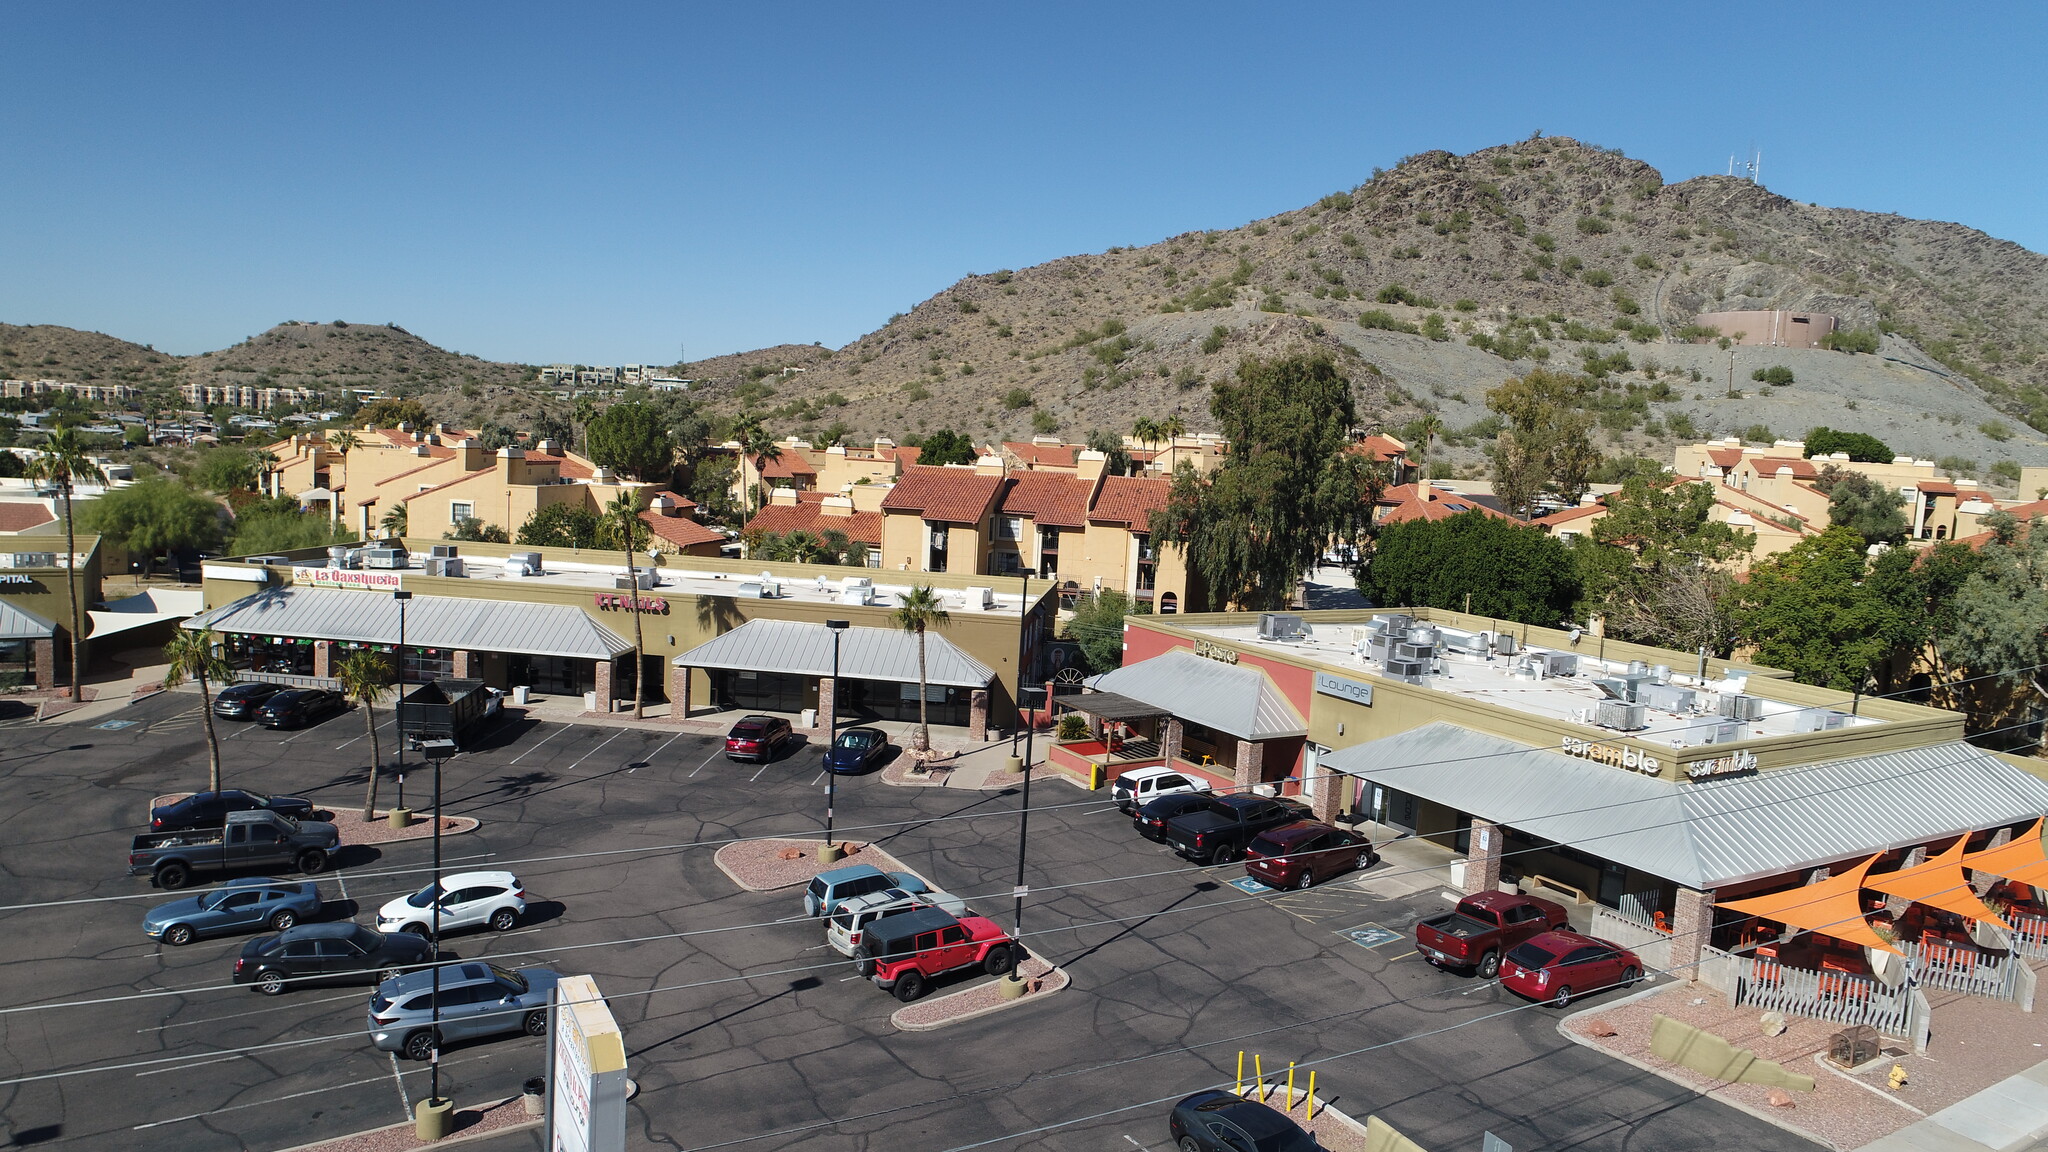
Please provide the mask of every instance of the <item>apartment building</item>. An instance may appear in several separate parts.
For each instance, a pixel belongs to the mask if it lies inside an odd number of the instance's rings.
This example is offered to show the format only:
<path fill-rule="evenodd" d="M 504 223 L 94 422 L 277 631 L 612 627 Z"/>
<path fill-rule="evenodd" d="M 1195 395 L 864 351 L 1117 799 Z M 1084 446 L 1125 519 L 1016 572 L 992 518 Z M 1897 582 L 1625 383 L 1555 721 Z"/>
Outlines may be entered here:
<path fill-rule="evenodd" d="M 113 404 L 141 398 L 141 389 L 131 385 L 8 379 L 0 381 L 0 397 L 19 399 L 60 395 L 70 395 L 95 403 Z"/>
<path fill-rule="evenodd" d="M 1934 461 L 1899 455 L 1887 463 L 1852 461 L 1843 453 L 1808 458 L 1802 441 L 1780 440 L 1767 448 L 1747 445 L 1733 437 L 1680 447 L 1675 450 L 1673 472 L 1679 476 L 1714 481 L 1721 489 L 1744 493 L 1775 507 L 1779 513 L 1825 529 L 1828 521 L 1828 497 L 1813 485 L 1827 466 L 1857 472 L 1905 497 L 1910 541 L 1931 542 L 1974 534 L 1979 519 L 1997 508 L 1997 501 L 1976 482 L 1942 475 Z"/>
<path fill-rule="evenodd" d="M 921 449 L 899 445 L 889 438 L 876 438 L 867 446 L 838 444 L 821 448 L 804 439 L 795 437 L 775 441 L 772 453 L 745 453 L 737 441 L 727 441 L 716 450 L 734 455 L 738 463 L 733 482 L 733 498 L 742 506 L 765 505 L 776 490 L 839 492 L 852 485 L 892 484 L 907 466 L 917 462 Z"/>
<path fill-rule="evenodd" d="M 1199 474 L 1206 474 L 1220 468 L 1228 452 L 1228 441 L 1213 433 L 1195 433 L 1147 441 L 1127 434 L 1121 438 L 1123 448 L 1134 464 L 1147 475 L 1170 477 L 1180 463 L 1187 463 Z M 1056 436 L 1037 436 L 1028 441 L 1008 441 L 984 447 L 981 454 L 1000 457 L 1011 471 L 1077 472 L 1079 454 L 1088 450 L 1085 444 L 1066 443 Z"/>
<path fill-rule="evenodd" d="M 305 405 L 317 401 L 318 393 L 309 389 L 237 384 L 185 384 L 178 389 L 185 403 L 194 408 L 207 408 L 221 405 L 264 412 L 280 407 Z"/>

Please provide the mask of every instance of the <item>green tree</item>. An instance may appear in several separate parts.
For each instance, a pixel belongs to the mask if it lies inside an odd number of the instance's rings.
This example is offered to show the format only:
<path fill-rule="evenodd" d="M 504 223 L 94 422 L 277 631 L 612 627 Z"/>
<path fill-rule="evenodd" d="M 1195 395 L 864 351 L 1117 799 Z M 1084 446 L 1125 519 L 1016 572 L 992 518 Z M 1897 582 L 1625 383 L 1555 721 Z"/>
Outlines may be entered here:
<path fill-rule="evenodd" d="M 596 546 L 598 516 L 581 505 L 563 502 L 544 506 L 536 510 L 519 529 L 516 542 L 522 545 L 538 547 L 565 547 L 583 549 Z"/>
<path fill-rule="evenodd" d="M 395 428 L 404 423 L 415 430 L 428 428 L 433 420 L 419 399 L 387 397 L 368 403 L 355 414 L 355 421 L 359 424 L 380 429 Z"/>
<path fill-rule="evenodd" d="M 1829 496 L 1830 526 L 1846 526 L 1857 532 L 1868 543 L 1896 544 L 1903 541 L 1909 529 L 1905 511 L 1905 499 L 1898 491 L 1871 479 L 1862 473 L 1830 464 L 1824 467 L 1814 486 Z"/>
<path fill-rule="evenodd" d="M 1086 440 L 1086 449 L 1104 454 L 1105 459 L 1104 470 L 1105 475 L 1122 476 L 1133 474 L 1135 470 L 1133 460 L 1120 435 L 1104 428 L 1098 428 L 1091 431 Z"/>
<path fill-rule="evenodd" d="M 85 639 L 83 593 L 80 581 L 73 510 L 73 491 L 77 483 L 105 484 L 105 474 L 85 451 L 75 430 L 64 426 L 50 432 L 38 456 L 28 464 L 26 471 L 28 478 L 57 485 L 62 503 L 66 543 L 65 567 L 72 615 L 70 640 L 71 679 L 69 692 L 73 701 L 82 699 Z"/>
<path fill-rule="evenodd" d="M 1833 430 L 1825 426 L 1818 426 L 1809 430 L 1804 438 L 1804 456 L 1809 457 L 1830 455 L 1839 452 L 1847 453 L 1851 461 L 1870 463 L 1892 463 L 1895 453 L 1879 439 L 1864 433 Z"/>
<path fill-rule="evenodd" d="M 1065 634 L 1076 642 L 1090 671 L 1098 673 L 1120 667 L 1123 653 L 1124 621 L 1128 615 L 1150 615 L 1150 605 L 1135 601 L 1117 589 L 1085 594 L 1076 602 L 1072 616 L 1065 624 Z"/>
<path fill-rule="evenodd" d="M 760 506 L 765 494 L 765 465 L 781 457 L 781 450 L 772 433 L 767 430 L 757 413 L 745 413 L 734 424 L 731 437 L 740 444 L 742 476 L 746 483 L 742 501 L 742 513 L 750 517 Z"/>
<path fill-rule="evenodd" d="M 330 449 L 340 457 L 343 467 L 343 482 L 339 486 L 330 478 L 329 485 L 331 489 L 345 486 L 348 456 L 360 447 L 363 442 L 354 431 L 344 428 L 326 435 L 326 442 Z"/>
<path fill-rule="evenodd" d="M 1627 478 L 1622 489 L 1603 499 L 1608 512 L 1594 524 L 1591 535 L 1574 541 L 1572 552 L 1582 587 L 1581 613 L 1604 616 L 1609 635 L 1693 651 L 1702 646 L 1726 654 L 1735 638 L 1727 594 L 1732 583 L 1721 566 L 1754 548 L 1755 536 L 1710 518 L 1717 499 L 1712 486 L 1701 482 L 1667 483 L 1663 477 L 1640 474 Z"/>
<path fill-rule="evenodd" d="M 509 535 L 503 527 L 486 522 L 474 517 L 464 517 L 447 533 L 443 534 L 444 539 L 459 541 L 500 543 L 509 543 Z"/>
<path fill-rule="evenodd" d="M 387 538 L 400 539 L 407 535 L 409 530 L 409 506 L 403 502 L 395 504 L 382 515 L 379 522 L 379 527 Z"/>
<path fill-rule="evenodd" d="M 221 787 L 221 759 L 219 742 L 215 731 L 209 682 L 218 683 L 228 680 L 232 674 L 221 652 L 220 637 L 210 629 L 180 629 L 163 646 L 163 656 L 168 666 L 162 681 L 165 690 L 174 689 L 190 678 L 197 683 L 202 699 L 200 712 L 209 750 L 209 791 L 219 791 Z"/>
<path fill-rule="evenodd" d="M 383 766 L 374 706 L 389 694 L 393 677 L 391 666 L 381 654 L 366 650 L 360 650 L 343 659 L 335 670 L 342 692 L 361 705 L 372 752 L 362 816 L 364 823 L 374 821 L 380 774 Z"/>
<path fill-rule="evenodd" d="M 530 435 L 534 441 L 554 440 L 565 450 L 573 448 L 575 441 L 575 428 L 573 422 L 553 412 L 544 411 L 530 422 Z"/>
<path fill-rule="evenodd" d="M 659 479 L 667 476 L 674 463 L 675 449 L 668 432 L 667 422 L 659 410 L 645 402 L 625 401 L 612 405 L 593 419 L 586 429 L 587 454 L 593 461 L 639 479 Z"/>
<path fill-rule="evenodd" d="M 1565 545 L 1539 527 L 1518 524 L 1473 510 L 1439 521 L 1411 520 L 1382 527 L 1375 539 L 1372 556 L 1357 578 L 1361 591 L 1383 606 L 1425 606 L 1471 612 L 1476 614 L 1552 627 L 1570 612 L 1579 592 L 1577 575 Z"/>
<path fill-rule="evenodd" d="M 898 606 L 890 618 L 898 627 L 915 635 L 917 640 L 919 668 L 919 726 L 913 751 L 924 752 L 930 750 L 928 716 L 928 670 L 926 646 L 927 633 L 932 628 L 950 624 L 950 617 L 943 607 L 943 600 L 930 585 L 916 585 L 900 596 Z"/>
<path fill-rule="evenodd" d="M 328 521 L 327 516 L 303 513 L 290 497 L 254 501 L 244 506 L 237 515 L 228 550 L 235 555 L 279 553 L 349 542 L 354 534 Z"/>
<path fill-rule="evenodd" d="M 646 546 L 652 531 L 641 517 L 635 490 L 623 488 L 606 504 L 598 525 L 598 535 L 601 543 L 621 550 L 626 563 L 630 584 L 635 590 L 629 600 L 629 611 L 634 625 L 634 718 L 639 720 L 643 716 L 645 668 L 643 627 L 638 605 L 636 550 Z"/>
<path fill-rule="evenodd" d="M 2039 517 L 2023 524 L 2000 511 L 1983 519 L 1994 539 L 1983 545 L 1970 571 L 1962 579 L 1945 609 L 1931 614 L 1932 639 L 1945 664 L 1963 680 L 1987 677 L 1957 694 L 1961 701 L 1980 705 L 1971 709 L 1974 730 L 2000 727 L 2013 718 L 2010 695 L 2015 688 L 2029 687 L 2037 694 L 2048 695 L 2048 681 L 2039 666 L 2048 662 L 2048 536 Z M 1946 572 L 1930 570 L 1930 581 L 1945 576 L 1952 578 L 1961 565 L 1953 563 Z"/>
<path fill-rule="evenodd" d="M 730 454 L 705 455 L 690 467 L 687 495 L 703 509 L 704 518 L 708 523 L 731 526 L 743 519 L 743 511 L 733 498 L 734 478 L 740 463 Z"/>
<path fill-rule="evenodd" d="M 1223 466 L 1204 478 L 1185 465 L 1176 469 L 1168 507 L 1153 514 L 1149 526 L 1154 543 L 1184 545 L 1191 570 L 1200 578 L 1213 602 L 1249 610 L 1274 610 L 1287 606 L 1300 579 L 1330 544 L 1353 544 L 1369 531 L 1371 510 L 1386 484 L 1380 467 L 1345 449 L 1356 421 L 1350 382 L 1327 352 L 1318 352 L 1267 359 L 1245 358 L 1236 369 L 1236 382 L 1215 385 L 1210 408 L 1230 446 Z"/>
<path fill-rule="evenodd" d="M 221 543 L 221 506 L 180 482 L 168 478 L 152 477 L 123 488 L 115 488 L 82 509 L 81 520 L 85 527 L 144 560 L 145 571 L 153 574 L 156 557 L 162 554 L 213 549 Z"/>
<path fill-rule="evenodd" d="M 1862 537 L 1847 527 L 1834 527 L 1752 567 L 1747 582 L 1736 591 L 1736 619 L 1745 641 L 1755 648 L 1757 663 L 1790 671 L 1800 682 L 1854 692 L 1890 653 L 1891 641 L 1900 633 L 1899 606 L 1864 584 L 1869 566 Z"/>
<path fill-rule="evenodd" d="M 978 457 L 978 451 L 969 437 L 949 429 L 941 429 L 925 435 L 913 443 L 920 448 L 918 463 L 932 465 L 957 464 L 973 464 Z"/>
<path fill-rule="evenodd" d="M 519 442 L 513 429 L 501 423 L 486 420 L 477 430 L 477 439 L 486 450 L 493 452 L 503 448 L 517 446 Z"/>
<path fill-rule="evenodd" d="M 1601 459 L 1590 438 L 1594 418 L 1585 408 L 1587 395 L 1596 387 L 1591 378 L 1538 368 L 1518 378 L 1512 378 L 1484 394 L 1487 407 L 1507 421 L 1492 450 L 1495 493 L 1511 511 L 1532 516 L 1538 497 L 1548 491 L 1568 505 L 1576 505 L 1588 488 L 1590 475 Z"/>
<path fill-rule="evenodd" d="M 258 474 L 258 467 L 254 455 L 243 449 L 228 447 L 214 447 L 202 454 L 191 468 L 188 477 L 195 484 L 208 491 L 224 495 L 230 492 L 254 488 Z"/>

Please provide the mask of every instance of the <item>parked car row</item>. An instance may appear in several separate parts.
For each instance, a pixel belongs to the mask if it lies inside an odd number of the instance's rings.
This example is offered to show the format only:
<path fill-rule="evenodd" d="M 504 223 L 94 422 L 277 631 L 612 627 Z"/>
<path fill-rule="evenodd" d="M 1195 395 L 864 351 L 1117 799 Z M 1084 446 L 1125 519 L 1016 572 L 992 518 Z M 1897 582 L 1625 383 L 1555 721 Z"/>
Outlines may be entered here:
<path fill-rule="evenodd" d="M 725 755 L 729 761 L 769 764 L 801 741 L 787 718 L 761 714 L 740 717 L 729 730 L 725 742 Z M 840 775 L 859 774 L 881 768 L 897 751 L 885 731 L 877 727 L 859 726 L 840 731 L 823 753 L 823 765 L 827 771 Z"/>
<path fill-rule="evenodd" d="M 1503 987 L 1525 998 L 1566 1006 L 1579 995 L 1632 986 L 1644 977 L 1641 958 L 1623 946 L 1572 930 L 1565 909 L 1552 901 L 1522 894 L 1488 891 L 1464 897 L 1452 912 L 1420 921 L 1414 930 L 1418 953 L 1433 966 L 1469 971 L 1484 979 L 1499 978 Z"/>
<path fill-rule="evenodd" d="M 297 727 L 347 711 L 349 707 L 347 699 L 339 693 L 325 689 L 293 688 L 262 682 L 246 682 L 224 688 L 215 696 L 212 709 L 216 716 L 227 719 L 252 720 L 270 728 Z"/>
<path fill-rule="evenodd" d="M 853 865 L 818 874 L 806 888 L 802 902 L 807 915 L 825 918 L 827 942 L 837 951 L 855 960 L 856 972 L 905 1003 L 917 999 L 937 977 L 965 969 L 978 969 L 990 975 L 1006 975 L 1018 961 L 1020 950 L 1013 939 L 990 919 L 972 914 L 961 899 L 931 888 L 911 873 L 885 872 L 868 865 Z"/>

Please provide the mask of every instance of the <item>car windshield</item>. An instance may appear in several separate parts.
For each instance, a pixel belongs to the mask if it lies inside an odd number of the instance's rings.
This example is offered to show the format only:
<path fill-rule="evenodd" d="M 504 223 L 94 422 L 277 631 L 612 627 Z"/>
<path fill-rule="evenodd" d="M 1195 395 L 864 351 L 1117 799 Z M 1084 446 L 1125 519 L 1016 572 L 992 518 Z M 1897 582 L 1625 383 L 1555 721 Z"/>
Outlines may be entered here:
<path fill-rule="evenodd" d="M 422 889 L 406 898 L 406 903 L 412 907 L 419 908 L 427 908 L 433 903 L 437 889 L 437 884 L 430 884 Z"/>
<path fill-rule="evenodd" d="M 349 938 L 361 951 L 368 952 L 374 951 L 377 947 L 386 937 L 366 926 L 357 925 Z"/>
<path fill-rule="evenodd" d="M 844 733 L 838 738 L 837 746 L 856 750 L 864 750 L 872 746 L 874 742 L 873 734 L 857 731 Z"/>
<path fill-rule="evenodd" d="M 1285 854 L 1287 850 L 1284 844 L 1278 839 L 1270 835 L 1262 835 L 1254 840 L 1249 847 L 1251 851 L 1261 855 L 1270 856 L 1280 856 Z"/>
<path fill-rule="evenodd" d="M 492 972 L 502 983 L 511 987 L 516 992 L 522 994 L 529 990 L 529 985 L 523 977 L 517 974 L 492 965 L 490 967 Z"/>
<path fill-rule="evenodd" d="M 266 805 L 270 803 L 271 797 L 265 794 L 244 790 L 243 797 L 250 802 L 260 805 Z"/>
<path fill-rule="evenodd" d="M 1520 967 L 1533 970 L 1540 969 L 1554 961 L 1556 954 L 1532 942 L 1526 942 L 1507 952 L 1506 960 Z"/>

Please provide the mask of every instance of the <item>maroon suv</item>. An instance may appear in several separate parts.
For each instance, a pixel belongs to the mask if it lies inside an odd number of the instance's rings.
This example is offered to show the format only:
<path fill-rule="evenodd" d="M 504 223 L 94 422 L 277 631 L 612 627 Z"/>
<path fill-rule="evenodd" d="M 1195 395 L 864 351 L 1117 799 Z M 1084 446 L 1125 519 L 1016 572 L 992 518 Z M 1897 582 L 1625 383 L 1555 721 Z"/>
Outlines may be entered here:
<path fill-rule="evenodd" d="M 725 755 L 730 760 L 766 763 L 773 760 L 783 746 L 794 738 L 794 732 L 789 720 L 767 715 L 749 715 L 736 722 L 730 730 L 725 742 Z"/>
<path fill-rule="evenodd" d="M 1368 867 L 1377 860 L 1368 839 L 1321 823 L 1302 821 L 1269 831 L 1255 838 L 1246 849 L 1246 874 L 1270 887 L 1302 889 L 1360 867 Z"/>

